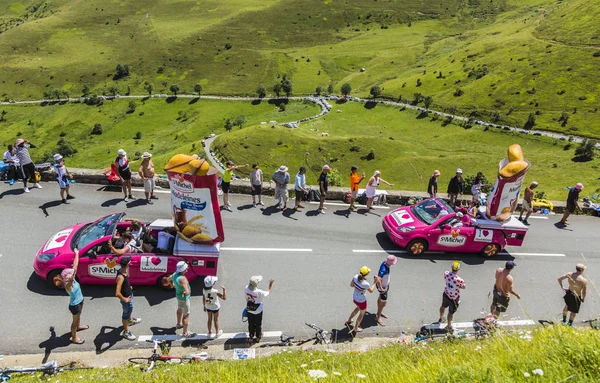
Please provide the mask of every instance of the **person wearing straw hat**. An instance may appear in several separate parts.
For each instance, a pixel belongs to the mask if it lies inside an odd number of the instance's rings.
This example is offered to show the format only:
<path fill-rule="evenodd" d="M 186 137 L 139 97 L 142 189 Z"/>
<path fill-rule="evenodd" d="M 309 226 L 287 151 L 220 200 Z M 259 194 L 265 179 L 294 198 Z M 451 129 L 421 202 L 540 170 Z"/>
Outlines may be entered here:
<path fill-rule="evenodd" d="M 63 158 L 61 154 L 56 154 L 53 156 L 54 162 L 53 166 L 56 172 L 56 179 L 59 186 L 62 203 L 67 204 L 67 200 L 76 198 L 69 194 L 70 186 L 70 182 L 69 180 L 73 178 L 71 174 L 66 167 Z"/>
<path fill-rule="evenodd" d="M 262 281 L 263 277 L 259 275 L 260 276 L 252 276 L 244 290 L 247 302 L 248 332 L 249 341 L 259 343 L 262 337 L 262 325 L 264 305 L 263 302 L 266 297 L 270 295 L 274 281 L 272 278 L 269 282 L 268 292 L 257 288 L 258 284 Z"/>
<path fill-rule="evenodd" d="M 377 277 L 375 281 L 376 286 L 379 293 L 378 304 L 378 308 L 376 318 L 378 324 L 385 327 L 385 324 L 381 318 L 386 318 L 387 320 L 387 315 L 383 314 L 383 310 L 387 304 L 389 287 L 390 279 L 390 266 L 397 264 L 397 258 L 393 255 L 388 255 L 385 261 L 381 265 Z"/>
<path fill-rule="evenodd" d="M 226 288 L 222 285 L 221 286 L 222 292 L 214 288 L 215 285 L 218 280 L 217 276 L 208 276 L 204 279 L 203 300 L 204 310 L 208 315 L 208 320 L 207 324 L 208 330 L 208 337 L 210 338 L 212 334 L 212 325 L 214 322 L 215 332 L 215 337 L 219 337 L 223 332 L 219 325 L 219 320 L 220 300 L 227 300 Z"/>
<path fill-rule="evenodd" d="M 286 209 L 287 202 L 289 197 L 287 186 L 290 181 L 290 176 L 288 172 L 288 167 L 283 165 L 272 175 L 272 179 L 275 183 L 275 193 L 274 197 L 277 201 L 275 207 L 282 210 L 282 211 Z M 283 206 L 281 206 L 281 202 L 283 202 Z"/>
<path fill-rule="evenodd" d="M 80 285 L 75 278 L 79 261 L 79 252 L 76 247 L 74 250 L 74 259 L 72 268 L 64 269 L 61 273 L 61 277 L 65 287 L 65 289 L 69 296 L 69 310 L 72 314 L 71 335 L 71 342 L 74 344 L 83 344 L 85 341 L 77 336 L 77 332 L 89 329 L 88 325 L 80 326 L 80 318 L 82 311 L 84 300 Z"/>
<path fill-rule="evenodd" d="M 152 154 L 145 152 L 141 155 L 142 161 L 138 172 L 144 183 L 144 190 L 147 204 L 153 204 L 152 199 L 157 199 L 154 194 L 155 186 L 155 170 L 154 165 L 152 159 Z"/>
<path fill-rule="evenodd" d="M 429 194 L 430 198 L 435 198 L 437 197 L 438 185 L 438 178 L 441 174 L 439 170 L 434 170 L 433 174 L 430 178 L 428 185 L 428 189 L 427 191 Z"/>
<path fill-rule="evenodd" d="M 565 210 L 562 218 L 559 222 L 564 225 L 568 225 L 568 217 L 577 210 L 582 211 L 578 203 L 579 196 L 580 192 L 584 187 L 582 183 L 577 183 L 574 187 L 570 188 L 568 196 Z"/>
<path fill-rule="evenodd" d="M 127 153 L 123 149 L 119 149 L 117 158 L 115 160 L 115 164 L 117 168 L 118 173 L 121 178 L 124 196 L 124 201 L 127 202 L 131 199 L 133 200 L 137 199 L 132 195 L 132 186 L 131 179 L 132 175 L 129 164 L 129 161 L 127 157 Z"/>
<path fill-rule="evenodd" d="M 533 203 L 534 193 L 533 189 L 534 189 L 538 186 L 538 182 L 533 181 L 525 190 L 524 193 L 524 197 L 522 203 L 522 208 L 518 219 L 523 222 L 523 224 L 529 226 L 528 219 L 533 211 Z M 527 213 L 525 218 L 523 221 L 523 214 L 526 210 Z"/>
<path fill-rule="evenodd" d="M 580 263 L 576 265 L 576 272 L 569 272 L 559 277 L 558 282 L 565 294 L 563 298 L 565 303 L 562 321 L 563 324 L 573 326 L 573 322 L 580 309 L 581 304 L 584 302 L 587 292 L 587 280 L 583 276 L 586 266 Z M 568 290 L 563 285 L 563 280 L 568 279 Z M 569 319 L 567 323 L 567 314 L 570 312 Z"/>
<path fill-rule="evenodd" d="M 462 176 L 463 172 L 459 167 L 456 171 L 456 176 L 452 177 L 448 185 L 447 191 L 450 201 L 450 205 L 456 205 L 459 194 L 463 194 L 463 180 Z"/>

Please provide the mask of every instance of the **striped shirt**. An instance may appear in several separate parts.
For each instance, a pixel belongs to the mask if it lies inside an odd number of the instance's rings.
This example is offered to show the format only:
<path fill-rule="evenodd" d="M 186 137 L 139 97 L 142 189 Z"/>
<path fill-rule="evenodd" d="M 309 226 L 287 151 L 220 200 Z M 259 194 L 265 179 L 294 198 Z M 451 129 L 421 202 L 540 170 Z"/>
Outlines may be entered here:
<path fill-rule="evenodd" d="M 359 303 L 365 302 L 366 300 L 366 292 L 370 287 L 370 286 L 369 282 L 364 279 L 361 281 L 358 280 L 359 275 L 355 275 L 353 279 L 354 289 L 353 296 L 353 300 Z"/>
<path fill-rule="evenodd" d="M 33 162 L 27 149 L 31 146 L 26 144 L 22 147 L 18 147 L 18 146 L 15 148 L 17 157 L 21 166 L 29 164 Z"/>

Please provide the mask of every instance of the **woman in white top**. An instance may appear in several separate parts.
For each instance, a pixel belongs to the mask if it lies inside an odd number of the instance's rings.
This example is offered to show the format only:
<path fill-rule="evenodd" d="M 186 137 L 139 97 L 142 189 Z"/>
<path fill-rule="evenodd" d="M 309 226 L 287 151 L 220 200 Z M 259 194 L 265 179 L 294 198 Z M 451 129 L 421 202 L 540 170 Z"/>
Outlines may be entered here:
<path fill-rule="evenodd" d="M 246 308 L 248 319 L 249 337 L 249 341 L 260 342 L 262 335 L 263 300 L 271 293 L 274 280 L 269 280 L 269 287 L 268 291 L 264 291 L 257 288 L 258 284 L 262 281 L 262 276 L 251 276 L 249 283 L 245 288 L 245 292 L 247 303 L 247 308 Z"/>
<path fill-rule="evenodd" d="M 376 287 L 376 283 L 372 285 L 366 280 L 366 276 L 372 271 L 367 266 L 363 266 L 360 270 L 359 274 L 355 275 L 349 285 L 354 289 L 353 294 L 353 301 L 356 306 L 345 323 L 346 327 L 351 330 L 353 318 L 360 312 L 355 325 L 353 332 L 360 332 L 364 330 L 360 326 L 366 312 L 367 307 L 366 292 L 372 293 Z"/>
<path fill-rule="evenodd" d="M 370 178 L 366 187 L 367 205 L 368 209 L 373 209 L 372 204 L 374 198 L 376 194 L 376 189 L 379 185 L 380 182 L 387 184 L 389 186 L 394 186 L 380 177 L 380 171 L 376 170 L 373 176 Z"/>
<path fill-rule="evenodd" d="M 220 299 L 225 300 L 227 299 L 225 286 L 221 285 L 222 293 L 215 289 L 214 286 L 218 279 L 216 276 L 207 276 L 204 280 L 205 287 L 203 290 L 203 299 L 204 311 L 208 313 L 208 337 L 211 337 L 212 331 L 212 325 L 214 321 L 214 324 L 217 338 L 224 332 L 219 327 L 219 319 Z"/>

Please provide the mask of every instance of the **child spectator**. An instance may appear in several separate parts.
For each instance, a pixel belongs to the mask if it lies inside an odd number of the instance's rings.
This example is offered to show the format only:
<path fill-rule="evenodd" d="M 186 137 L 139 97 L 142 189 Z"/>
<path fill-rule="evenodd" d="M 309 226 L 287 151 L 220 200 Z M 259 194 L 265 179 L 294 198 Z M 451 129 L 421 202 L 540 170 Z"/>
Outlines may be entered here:
<path fill-rule="evenodd" d="M 58 154 L 53 155 L 54 162 L 54 166 L 56 173 L 56 179 L 59 185 L 62 203 L 67 204 L 67 200 L 76 198 L 69 194 L 70 186 L 70 179 L 72 179 L 72 176 L 66 167 L 64 163 L 62 155 Z"/>
<path fill-rule="evenodd" d="M 215 289 L 214 286 L 218 279 L 216 276 L 207 276 L 204 281 L 205 287 L 203 291 L 203 300 L 204 310 L 208 315 L 208 320 L 207 324 L 208 328 L 208 337 L 211 337 L 212 333 L 212 325 L 214 322 L 215 332 L 215 337 L 219 337 L 223 332 L 219 326 L 219 319 L 220 299 L 226 300 L 227 296 L 225 287 L 221 284 L 222 293 Z"/>

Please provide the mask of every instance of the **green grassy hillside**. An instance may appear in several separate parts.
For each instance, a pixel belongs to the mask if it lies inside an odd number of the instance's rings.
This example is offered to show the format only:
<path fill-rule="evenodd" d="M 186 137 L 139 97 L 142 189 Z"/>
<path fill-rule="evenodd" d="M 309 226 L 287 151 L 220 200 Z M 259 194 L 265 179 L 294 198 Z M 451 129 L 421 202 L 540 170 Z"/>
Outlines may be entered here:
<path fill-rule="evenodd" d="M 72 0 L 24 1 L 5 0 L 0 11 L 0 64 L 1 98 L 6 99 L 35 99 L 54 89 L 62 89 L 72 95 L 80 95 L 85 84 L 95 93 L 103 93 L 115 86 L 120 93 L 145 93 L 145 83 L 152 83 L 155 93 L 167 93 L 171 84 L 179 84 L 181 91 L 191 92 L 195 84 L 202 84 L 204 94 L 253 94 L 259 84 L 270 90 L 281 75 L 286 74 L 292 79 L 294 94 L 309 94 L 318 86 L 332 85 L 338 94 L 342 83 L 349 82 L 357 95 L 367 95 L 374 84 L 382 86 L 384 96 L 412 101 L 416 93 L 433 97 L 433 107 L 441 109 L 457 107 L 460 112 L 523 127 L 531 113 L 536 117 L 533 127 L 600 138 L 600 123 L 597 118 L 598 70 L 600 25 L 595 22 L 600 14 L 600 4 L 587 0 L 502 0 L 370 1 L 366 3 L 347 0 L 232 0 L 228 1 L 152 0 L 78 1 Z M 130 76 L 114 81 L 116 64 L 129 65 Z"/>

